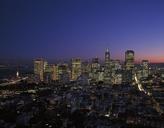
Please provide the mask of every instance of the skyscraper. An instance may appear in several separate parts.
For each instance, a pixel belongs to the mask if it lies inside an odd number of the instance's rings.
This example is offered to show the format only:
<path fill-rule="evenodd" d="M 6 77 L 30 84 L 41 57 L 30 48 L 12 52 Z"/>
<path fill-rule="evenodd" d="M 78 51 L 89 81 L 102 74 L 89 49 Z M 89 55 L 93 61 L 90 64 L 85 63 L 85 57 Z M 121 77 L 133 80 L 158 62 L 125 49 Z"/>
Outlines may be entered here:
<path fill-rule="evenodd" d="M 148 78 L 149 72 L 149 64 L 148 60 L 142 60 L 142 77 L 146 78 L 147 76 Z"/>
<path fill-rule="evenodd" d="M 82 69 L 82 74 L 86 74 L 84 75 L 89 76 L 89 73 L 91 73 L 91 67 L 92 65 L 88 62 L 90 61 L 85 61 L 83 62 L 82 63 L 82 67 L 81 71 Z"/>
<path fill-rule="evenodd" d="M 92 59 L 91 70 L 91 77 L 93 80 L 94 81 L 98 81 L 98 77 L 100 69 L 100 66 L 98 57 Z"/>
<path fill-rule="evenodd" d="M 70 79 L 69 72 L 68 64 L 64 64 L 66 63 L 62 64 L 58 64 L 58 71 L 57 69 L 58 73 L 57 71 L 59 80 L 61 83 L 65 83 L 69 82 Z"/>
<path fill-rule="evenodd" d="M 39 80 L 42 81 L 44 80 L 44 60 L 41 58 L 34 60 L 34 74 L 38 76 Z"/>
<path fill-rule="evenodd" d="M 104 74 L 104 83 L 109 84 L 111 84 L 111 71 L 110 58 L 110 53 L 108 48 L 105 53 L 105 61 Z"/>
<path fill-rule="evenodd" d="M 125 70 L 123 72 L 123 82 L 130 83 L 134 80 L 134 51 L 132 50 L 127 50 L 125 53 Z"/>
<path fill-rule="evenodd" d="M 99 62 L 99 58 L 97 57 L 95 58 L 93 58 L 92 61 L 92 65 L 91 66 L 92 72 L 94 72 L 95 73 L 98 69 L 99 71 L 100 66 Z"/>
<path fill-rule="evenodd" d="M 122 66 L 120 60 L 112 60 L 110 61 L 111 65 L 110 63 L 111 67 L 111 77 L 112 79 L 111 80 L 113 84 L 121 84 L 122 80 L 122 73 L 121 69 L 122 71 Z"/>
<path fill-rule="evenodd" d="M 127 50 L 125 53 L 125 66 L 126 70 L 132 70 L 134 67 L 134 51 L 130 50 Z"/>
<path fill-rule="evenodd" d="M 54 64 L 52 66 L 52 76 L 51 76 L 53 81 L 57 81 L 59 79 L 58 74 L 58 66 Z"/>
<path fill-rule="evenodd" d="M 81 74 L 81 70 L 82 66 L 81 63 L 81 59 L 77 58 L 76 59 L 72 59 L 72 74 L 71 72 L 72 76 L 72 80 L 77 80 L 77 79 Z"/>
<path fill-rule="evenodd" d="M 106 49 L 105 56 L 105 65 L 108 66 L 110 65 L 110 54 L 109 49 Z"/>

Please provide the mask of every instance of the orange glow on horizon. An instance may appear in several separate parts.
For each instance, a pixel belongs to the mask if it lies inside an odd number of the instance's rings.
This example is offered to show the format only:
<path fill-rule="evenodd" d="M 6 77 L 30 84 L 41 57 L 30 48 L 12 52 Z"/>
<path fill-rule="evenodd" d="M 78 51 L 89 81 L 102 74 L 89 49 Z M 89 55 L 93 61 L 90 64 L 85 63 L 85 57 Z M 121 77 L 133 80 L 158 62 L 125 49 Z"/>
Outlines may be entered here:
<path fill-rule="evenodd" d="M 144 56 L 145 57 L 138 56 L 140 57 L 136 57 L 136 62 L 138 59 L 141 63 L 142 60 L 147 60 L 151 63 L 164 63 L 164 56 L 146 56 L 148 57 Z"/>

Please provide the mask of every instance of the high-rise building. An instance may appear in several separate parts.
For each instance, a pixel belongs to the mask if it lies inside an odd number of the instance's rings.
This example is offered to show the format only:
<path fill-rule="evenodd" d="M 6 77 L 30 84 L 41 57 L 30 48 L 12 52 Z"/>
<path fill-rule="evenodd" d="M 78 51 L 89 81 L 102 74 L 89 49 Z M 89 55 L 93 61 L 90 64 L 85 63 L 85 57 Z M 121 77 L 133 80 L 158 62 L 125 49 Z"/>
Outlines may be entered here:
<path fill-rule="evenodd" d="M 99 74 L 100 68 L 99 60 L 97 56 L 96 58 L 94 58 L 92 59 L 91 68 L 91 77 L 94 82 L 98 81 Z"/>
<path fill-rule="evenodd" d="M 49 67 L 47 66 L 49 66 L 47 61 L 44 60 L 44 71 L 46 71 Z"/>
<path fill-rule="evenodd" d="M 113 64 L 114 62 L 114 70 L 121 70 L 122 68 L 122 66 L 120 60 L 114 60 Z"/>
<path fill-rule="evenodd" d="M 96 72 L 94 71 L 99 70 L 100 66 L 99 62 L 99 58 L 97 57 L 95 58 L 93 58 L 92 61 L 92 65 L 91 66 L 92 72 Z"/>
<path fill-rule="evenodd" d="M 110 65 L 110 54 L 109 49 L 106 49 L 105 56 L 105 64 L 106 66 Z"/>
<path fill-rule="evenodd" d="M 39 80 L 42 81 L 44 80 L 44 60 L 41 58 L 39 59 L 34 60 L 34 73 L 37 77 L 38 75 Z"/>
<path fill-rule="evenodd" d="M 53 81 L 57 81 L 59 79 L 58 74 L 58 66 L 54 64 L 52 66 L 52 76 L 51 77 Z"/>
<path fill-rule="evenodd" d="M 81 59 L 77 58 L 76 59 L 72 59 L 72 74 L 71 72 L 72 76 L 72 80 L 77 80 L 77 79 L 81 74 L 81 67 L 82 69 Z"/>
<path fill-rule="evenodd" d="M 108 48 L 105 53 L 105 61 L 104 74 L 104 83 L 109 84 L 111 84 L 111 68 L 110 57 L 110 53 Z"/>
<path fill-rule="evenodd" d="M 82 69 L 82 74 L 86 74 L 84 75 L 89 76 L 89 73 L 91 73 L 91 63 L 90 65 L 89 61 L 84 61 L 83 63 L 82 61 L 82 65 L 81 69 L 82 67 L 81 71 Z"/>
<path fill-rule="evenodd" d="M 59 64 L 57 69 L 58 79 L 61 83 L 65 83 L 69 82 L 70 79 L 69 72 L 68 64 Z"/>
<path fill-rule="evenodd" d="M 134 51 L 130 50 L 127 50 L 125 53 L 125 69 L 128 70 L 132 70 L 134 67 Z"/>
<path fill-rule="evenodd" d="M 147 76 L 148 78 L 149 72 L 149 64 L 148 60 L 142 60 L 142 77 L 146 78 Z"/>
<path fill-rule="evenodd" d="M 110 64 L 111 62 L 110 66 L 111 64 L 111 80 L 113 84 L 117 84 L 120 83 L 121 79 L 122 81 L 122 76 L 120 72 L 121 72 L 122 68 L 120 61 L 121 60 L 111 60 Z"/>
<path fill-rule="evenodd" d="M 122 84 L 122 73 L 116 72 L 116 73 L 113 79 L 113 84 L 117 84 L 115 85 L 119 84 Z"/>
<path fill-rule="evenodd" d="M 135 58 L 134 55 L 135 55 L 133 50 L 127 50 L 125 53 L 125 70 L 123 72 L 123 82 L 128 83 L 132 83 L 134 79 L 134 62 Z"/>
<path fill-rule="evenodd" d="M 46 60 L 44 63 L 44 82 L 48 83 L 51 82 L 52 78 L 53 66 L 52 64 L 48 64 L 48 63 Z"/>
<path fill-rule="evenodd" d="M 111 73 L 114 74 L 116 74 L 114 73 L 118 70 L 121 70 L 122 68 L 120 61 L 121 60 L 111 60 L 110 63 Z"/>

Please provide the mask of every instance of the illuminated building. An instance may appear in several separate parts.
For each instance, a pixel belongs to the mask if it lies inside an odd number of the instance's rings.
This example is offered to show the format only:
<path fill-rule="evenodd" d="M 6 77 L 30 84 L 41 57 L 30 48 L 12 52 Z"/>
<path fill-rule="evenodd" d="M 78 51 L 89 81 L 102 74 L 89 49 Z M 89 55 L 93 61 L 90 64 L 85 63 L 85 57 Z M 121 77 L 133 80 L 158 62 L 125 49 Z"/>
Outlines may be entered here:
<path fill-rule="evenodd" d="M 110 65 L 111 73 L 114 74 L 116 74 L 114 73 L 118 70 L 121 70 L 122 68 L 120 61 L 121 60 L 111 60 Z"/>
<path fill-rule="evenodd" d="M 103 82 L 104 80 L 104 72 L 102 71 L 101 70 L 98 74 L 98 82 Z"/>
<path fill-rule="evenodd" d="M 110 65 L 110 53 L 108 48 L 105 53 L 105 65 L 108 65 L 106 66 Z"/>
<path fill-rule="evenodd" d="M 52 79 L 53 81 L 57 81 L 59 79 L 58 74 L 58 66 L 56 65 L 52 65 Z"/>
<path fill-rule="evenodd" d="M 122 74 L 121 74 L 117 72 L 121 72 L 122 68 L 120 61 L 121 60 L 111 60 L 111 65 L 110 63 L 111 67 L 111 78 L 112 84 L 120 84 L 122 81 Z"/>
<path fill-rule="evenodd" d="M 69 82 L 70 78 L 68 66 L 68 64 L 58 64 L 56 70 L 57 68 L 57 76 L 56 76 L 61 83 L 65 83 Z"/>
<path fill-rule="evenodd" d="M 49 66 L 47 61 L 44 61 L 44 72 L 48 67 Z"/>
<path fill-rule="evenodd" d="M 120 73 L 116 73 L 114 77 L 113 85 L 114 84 L 119 84 L 117 85 L 122 84 L 122 74 Z"/>
<path fill-rule="evenodd" d="M 108 48 L 105 53 L 105 61 L 104 74 L 104 83 L 109 84 L 111 84 L 111 67 L 110 63 L 111 65 L 110 60 L 110 53 Z"/>
<path fill-rule="evenodd" d="M 16 77 L 19 78 L 19 71 L 16 72 Z"/>
<path fill-rule="evenodd" d="M 82 69 L 82 74 L 86 74 L 84 75 L 89 76 L 89 74 L 91 71 L 91 65 L 88 61 L 84 61 L 83 63 L 82 61 L 82 67 L 81 71 Z"/>
<path fill-rule="evenodd" d="M 127 50 L 125 53 L 125 66 L 126 70 L 132 70 L 134 67 L 134 51 L 130 50 Z"/>
<path fill-rule="evenodd" d="M 39 59 L 34 60 L 34 73 L 37 77 L 38 75 L 39 80 L 42 81 L 44 80 L 44 60 L 41 58 Z"/>
<path fill-rule="evenodd" d="M 48 83 L 51 82 L 52 78 L 52 72 L 53 68 L 52 70 L 52 65 L 47 63 L 48 62 L 44 62 L 44 82 Z"/>
<path fill-rule="evenodd" d="M 93 81 L 98 81 L 99 73 L 100 68 L 99 59 L 97 57 L 92 59 L 91 70 L 91 77 Z"/>
<path fill-rule="evenodd" d="M 92 65 L 91 66 L 92 72 L 97 72 L 95 71 L 99 70 L 100 67 L 99 60 L 96 56 L 96 58 L 93 58 L 92 61 Z"/>
<path fill-rule="evenodd" d="M 123 81 L 127 83 L 131 83 L 134 79 L 134 51 L 130 50 L 127 50 L 125 53 L 125 69 L 123 73 Z"/>
<path fill-rule="evenodd" d="M 142 77 L 147 78 L 149 74 L 149 64 L 148 60 L 142 60 Z"/>
<path fill-rule="evenodd" d="M 72 80 L 77 80 L 77 79 L 81 74 L 81 67 L 82 69 L 81 60 L 77 58 L 76 59 L 72 59 Z"/>
<path fill-rule="evenodd" d="M 57 81 L 59 79 L 58 74 L 58 66 L 54 64 L 49 64 L 51 65 L 46 65 L 45 71 L 44 75 L 45 79 L 49 79 L 55 81 Z"/>
<path fill-rule="evenodd" d="M 122 68 L 122 66 L 120 60 L 114 60 L 113 62 L 114 68 L 113 66 L 114 70 L 121 70 Z"/>
<path fill-rule="evenodd" d="M 136 73 L 138 79 L 141 79 L 143 75 L 142 74 L 142 70 L 138 70 Z"/>

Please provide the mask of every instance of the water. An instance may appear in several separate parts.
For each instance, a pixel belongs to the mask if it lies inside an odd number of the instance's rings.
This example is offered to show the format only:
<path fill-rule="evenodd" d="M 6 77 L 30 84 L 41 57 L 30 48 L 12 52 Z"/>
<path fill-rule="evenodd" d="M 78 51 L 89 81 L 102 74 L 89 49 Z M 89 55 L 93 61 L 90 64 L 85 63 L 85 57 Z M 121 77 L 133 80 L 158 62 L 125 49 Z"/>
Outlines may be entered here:
<path fill-rule="evenodd" d="M 27 74 L 29 74 L 33 73 L 33 71 L 32 67 L 21 66 L 23 67 L 19 67 L 19 71 L 18 69 L 17 67 L 1 67 L 0 70 L 0 79 L 9 78 L 17 76 L 16 75 L 16 73 L 18 70 L 20 75 L 23 76 Z"/>

